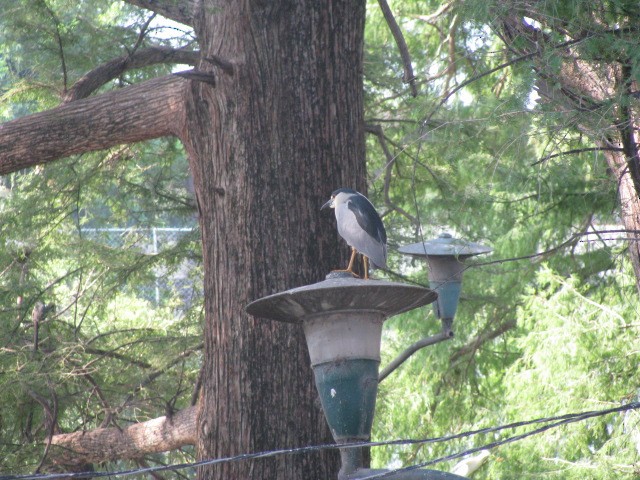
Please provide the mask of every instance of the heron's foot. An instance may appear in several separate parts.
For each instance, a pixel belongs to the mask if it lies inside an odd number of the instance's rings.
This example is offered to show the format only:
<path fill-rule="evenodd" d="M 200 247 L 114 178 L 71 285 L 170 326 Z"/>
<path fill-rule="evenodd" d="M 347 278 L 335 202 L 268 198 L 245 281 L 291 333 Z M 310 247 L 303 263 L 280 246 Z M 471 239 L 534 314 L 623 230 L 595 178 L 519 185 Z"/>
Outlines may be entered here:
<path fill-rule="evenodd" d="M 333 270 L 330 272 L 335 273 L 341 273 L 343 272 L 351 274 L 354 278 L 361 278 L 360 276 L 353 271 L 349 269 L 336 269 L 338 270 Z"/>

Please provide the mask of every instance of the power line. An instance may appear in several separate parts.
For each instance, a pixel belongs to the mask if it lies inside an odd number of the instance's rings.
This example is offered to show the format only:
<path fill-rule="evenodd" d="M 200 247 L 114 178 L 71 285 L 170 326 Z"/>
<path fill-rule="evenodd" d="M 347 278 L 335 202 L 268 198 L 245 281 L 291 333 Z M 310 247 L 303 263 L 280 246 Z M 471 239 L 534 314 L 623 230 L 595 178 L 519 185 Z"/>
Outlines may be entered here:
<path fill-rule="evenodd" d="M 403 439 L 374 442 L 356 442 L 344 444 L 330 444 L 283 449 L 243 454 L 227 457 L 180 464 L 149 467 L 113 472 L 77 472 L 46 474 L 6 475 L 0 476 L 0 480 L 42 480 L 79 479 L 97 477 L 116 476 L 123 477 L 139 474 L 152 473 L 164 471 L 175 471 L 190 468 L 286 455 L 308 453 L 321 450 L 344 448 L 373 447 L 398 445 L 440 443 L 477 435 L 495 432 L 535 424 L 544 423 L 548 424 L 528 432 L 510 437 L 484 445 L 421 463 L 374 475 L 366 478 L 382 478 L 398 472 L 408 471 L 463 457 L 484 450 L 521 440 L 527 437 L 541 433 L 556 427 L 596 417 L 640 408 L 640 402 L 635 402 L 608 409 L 567 414 L 511 423 L 505 425 L 474 430 L 452 435 L 422 439 Z"/>
<path fill-rule="evenodd" d="M 530 436 L 542 433 L 553 428 L 564 425 L 612 413 L 616 413 L 640 408 L 640 402 L 634 402 L 619 407 L 598 411 L 584 412 L 580 414 L 573 414 L 557 417 L 559 420 L 525 433 L 508 437 L 504 439 L 456 453 L 441 457 L 425 462 L 380 473 L 365 477 L 361 477 L 362 480 L 384 478 L 398 473 L 411 471 L 433 465 L 439 463 L 456 459 L 485 450 L 489 450 L 496 447 L 521 440 Z"/>

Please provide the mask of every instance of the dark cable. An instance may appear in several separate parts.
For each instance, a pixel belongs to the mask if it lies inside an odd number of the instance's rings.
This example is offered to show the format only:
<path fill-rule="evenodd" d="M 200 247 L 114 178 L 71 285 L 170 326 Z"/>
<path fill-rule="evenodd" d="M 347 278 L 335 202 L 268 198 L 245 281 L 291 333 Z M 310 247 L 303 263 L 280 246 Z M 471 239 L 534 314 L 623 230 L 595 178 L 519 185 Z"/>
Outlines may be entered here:
<path fill-rule="evenodd" d="M 484 450 L 488 450 L 506 444 L 515 442 L 560 426 L 607 414 L 614 413 L 640 408 L 640 401 L 610 409 L 599 411 L 586 412 L 579 414 L 573 414 L 557 417 L 563 419 L 522 434 L 516 435 L 478 447 L 476 447 L 460 452 L 441 457 L 425 462 L 380 473 L 365 477 L 361 477 L 361 480 L 383 478 L 403 472 L 407 472 L 439 463 L 460 458 Z"/>
<path fill-rule="evenodd" d="M 480 434 L 484 434 L 539 423 L 554 422 L 531 431 L 467 450 L 414 465 L 371 476 L 365 478 L 383 478 L 393 473 L 413 470 L 462 457 L 483 450 L 514 442 L 559 426 L 599 416 L 631 410 L 640 408 L 640 402 L 634 402 L 617 407 L 603 410 L 583 412 L 516 422 L 500 426 L 484 428 L 452 435 L 423 439 L 407 439 L 373 442 L 356 442 L 344 444 L 329 444 L 244 454 L 234 456 L 173 465 L 165 465 L 113 472 L 77 472 L 46 474 L 4 475 L 0 476 L 0 480 L 39 480 L 72 479 L 113 476 L 124 476 L 165 471 L 172 471 L 211 465 L 264 458 L 283 455 L 306 453 L 320 450 L 342 448 L 372 447 L 393 445 L 422 444 L 444 442 Z"/>

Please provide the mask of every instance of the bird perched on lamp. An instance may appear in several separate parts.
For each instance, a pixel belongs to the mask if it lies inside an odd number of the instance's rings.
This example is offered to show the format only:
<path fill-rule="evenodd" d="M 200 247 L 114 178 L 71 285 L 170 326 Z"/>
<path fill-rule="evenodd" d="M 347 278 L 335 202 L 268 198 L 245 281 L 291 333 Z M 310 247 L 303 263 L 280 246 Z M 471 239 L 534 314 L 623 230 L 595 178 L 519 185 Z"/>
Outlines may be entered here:
<path fill-rule="evenodd" d="M 369 200 L 359 192 L 348 188 L 340 188 L 333 192 L 330 199 L 320 209 L 330 207 L 334 209 L 337 222 L 338 233 L 352 249 L 352 253 L 346 271 L 357 277 L 353 269 L 357 252 L 363 255 L 364 278 L 368 280 L 368 265 L 370 260 L 373 265 L 379 268 L 385 268 L 387 255 L 386 233 L 382 220 Z"/>

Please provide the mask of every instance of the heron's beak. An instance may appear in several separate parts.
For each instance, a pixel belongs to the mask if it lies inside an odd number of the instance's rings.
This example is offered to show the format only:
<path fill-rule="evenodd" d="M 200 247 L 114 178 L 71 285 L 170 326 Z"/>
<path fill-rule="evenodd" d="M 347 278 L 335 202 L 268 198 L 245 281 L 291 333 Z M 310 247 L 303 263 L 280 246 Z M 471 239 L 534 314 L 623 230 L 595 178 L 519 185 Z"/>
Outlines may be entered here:
<path fill-rule="evenodd" d="M 326 203 L 322 205 L 321 210 L 322 210 L 328 207 L 333 207 L 333 203 L 334 199 L 332 198 L 326 202 Z"/>

